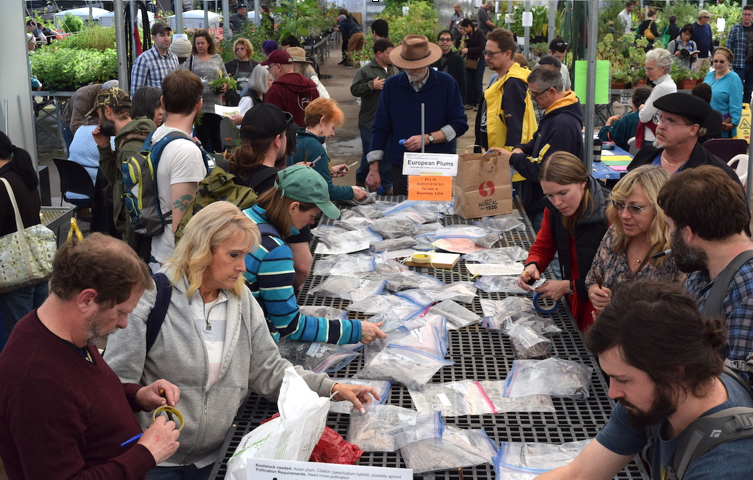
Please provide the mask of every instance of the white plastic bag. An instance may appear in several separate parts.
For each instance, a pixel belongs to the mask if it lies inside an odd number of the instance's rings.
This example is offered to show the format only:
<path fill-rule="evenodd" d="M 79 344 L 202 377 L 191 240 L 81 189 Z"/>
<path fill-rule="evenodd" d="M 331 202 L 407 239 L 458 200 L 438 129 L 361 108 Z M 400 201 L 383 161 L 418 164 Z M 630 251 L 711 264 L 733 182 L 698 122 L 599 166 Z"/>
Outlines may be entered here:
<path fill-rule="evenodd" d="M 408 468 L 412 468 L 415 475 L 430 471 L 454 469 L 487 463 L 493 464 L 498 449 L 494 443 L 482 429 L 464 430 L 448 424 L 444 431 L 441 439 L 427 439 L 412 443 L 402 448 L 400 452 Z"/>
<path fill-rule="evenodd" d="M 227 477 L 241 479 L 253 478 L 253 472 L 247 470 L 247 460 L 255 458 L 275 460 L 308 461 L 314 447 L 318 442 L 324 430 L 331 399 L 327 397 L 320 397 L 317 393 L 312 391 L 292 366 L 285 369 L 283 383 L 278 400 L 279 417 L 261 425 L 244 436 L 228 464 Z"/>
<path fill-rule="evenodd" d="M 549 358 L 545 360 L 515 360 L 505 382 L 505 396 L 516 397 L 541 394 L 583 400 L 588 399 L 593 368 L 576 362 L 557 358 Z"/>

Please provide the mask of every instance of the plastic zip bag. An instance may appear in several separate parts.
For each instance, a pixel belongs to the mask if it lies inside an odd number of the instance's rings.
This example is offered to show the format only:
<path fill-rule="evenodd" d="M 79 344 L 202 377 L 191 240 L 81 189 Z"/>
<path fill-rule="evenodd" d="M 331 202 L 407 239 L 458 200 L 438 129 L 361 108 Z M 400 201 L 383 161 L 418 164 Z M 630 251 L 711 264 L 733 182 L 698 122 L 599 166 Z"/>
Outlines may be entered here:
<path fill-rule="evenodd" d="M 507 332 L 510 338 L 516 358 L 522 359 L 539 358 L 545 358 L 550 356 L 549 349 L 551 345 L 551 340 L 536 332 L 529 327 L 516 322 Z"/>
<path fill-rule="evenodd" d="M 465 430 L 449 425 L 445 429 L 441 439 L 428 439 L 412 443 L 400 449 L 401 455 L 406 463 L 406 467 L 412 469 L 414 474 L 419 474 L 431 471 L 462 468 L 486 463 L 493 464 L 497 451 L 495 444 L 488 436 L 485 431 L 480 429 Z"/>
<path fill-rule="evenodd" d="M 414 289 L 402 291 L 395 294 L 397 296 L 408 299 L 419 305 L 427 306 L 432 303 L 444 300 L 457 300 L 466 303 L 472 303 L 476 295 L 476 290 L 471 282 L 465 281 L 460 281 L 437 288 L 429 289 Z"/>
<path fill-rule="evenodd" d="M 387 280 L 386 288 L 392 292 L 396 292 L 407 289 L 434 289 L 443 286 L 443 282 L 435 277 L 430 276 L 409 270 L 409 271 L 379 275 L 375 275 L 370 278 L 373 280 Z"/>
<path fill-rule="evenodd" d="M 321 318 L 345 320 L 348 314 L 346 310 L 339 309 L 327 306 L 300 306 L 299 309 L 302 314 Z"/>
<path fill-rule="evenodd" d="M 499 452 L 495 461 L 495 466 L 497 463 L 517 467 L 521 467 L 543 471 L 547 471 L 564 466 L 572 462 L 591 441 L 591 439 L 569 442 L 561 444 L 539 443 L 505 442 L 501 442 Z"/>
<path fill-rule="evenodd" d="M 378 255 L 376 258 L 376 263 L 375 274 L 384 274 L 406 272 L 410 272 L 410 270 L 407 266 L 400 262 L 388 257 L 384 255 Z"/>
<path fill-rule="evenodd" d="M 313 371 L 316 373 L 330 373 L 338 370 L 344 367 L 360 354 L 352 349 L 339 345 L 314 342 L 304 342 L 281 339 L 278 345 L 281 356 L 295 365 L 299 365 L 305 369 Z"/>
<path fill-rule="evenodd" d="M 378 295 L 383 291 L 386 281 L 374 281 L 366 279 L 361 279 L 349 277 L 331 276 L 326 278 L 317 286 L 311 289 L 307 294 L 312 295 L 339 298 L 355 302 Z"/>
<path fill-rule="evenodd" d="M 341 255 L 369 249 L 370 242 L 380 240 L 382 238 L 367 229 L 362 230 L 356 230 L 336 235 L 330 235 L 320 238 L 321 244 L 317 246 L 315 253 L 326 255 Z"/>
<path fill-rule="evenodd" d="M 531 299 L 523 297 L 507 297 L 501 300 L 485 299 L 480 299 L 480 303 L 484 317 L 501 316 L 507 316 L 515 314 L 515 313 L 524 312 L 535 314 L 535 310 Z"/>
<path fill-rule="evenodd" d="M 319 224 L 318 226 L 309 230 L 314 237 L 321 238 L 333 235 L 338 235 L 346 233 L 350 230 L 339 227 L 333 225 L 325 224 Z"/>
<path fill-rule="evenodd" d="M 351 255 L 330 255 L 318 260 L 314 265 L 312 274 L 319 276 L 349 276 L 353 273 L 358 273 L 373 272 L 376 267 L 376 259 L 373 255 L 359 254 Z"/>
<path fill-rule="evenodd" d="M 487 396 L 493 403 L 497 413 L 516 412 L 556 412 L 551 396 L 547 395 L 534 395 L 519 397 L 504 397 L 504 390 L 505 381 L 488 381 L 479 381 Z"/>
<path fill-rule="evenodd" d="M 528 251 L 518 246 L 511 246 L 507 247 L 503 247 L 490 249 L 473 253 L 469 253 L 464 256 L 463 260 L 468 262 L 489 263 L 508 263 L 527 260 L 528 255 Z"/>
<path fill-rule="evenodd" d="M 376 192 L 368 192 L 364 187 L 357 187 L 361 190 L 367 193 L 367 197 L 364 199 L 359 201 L 354 198 L 347 200 L 341 201 L 342 204 L 350 206 L 355 206 L 375 204 L 376 200 L 376 196 L 377 196 Z"/>
<path fill-rule="evenodd" d="M 398 238 L 393 238 L 380 241 L 375 241 L 370 244 L 370 251 L 377 253 L 388 251 L 393 251 L 410 248 L 416 245 L 417 241 L 411 237 L 400 237 Z"/>
<path fill-rule="evenodd" d="M 356 206 L 351 209 L 364 217 L 370 218 L 372 219 L 381 218 L 386 210 L 390 209 L 398 204 L 396 202 L 386 201 L 377 200 L 374 204 L 368 205 Z"/>
<path fill-rule="evenodd" d="M 592 372 L 593 368 L 576 362 L 557 358 L 549 358 L 545 360 L 515 360 L 505 382 L 504 395 L 508 397 L 517 397 L 540 394 L 583 400 L 588 399 Z"/>
<path fill-rule="evenodd" d="M 409 212 L 406 212 L 383 217 L 375 220 L 370 225 L 369 229 L 378 235 L 384 238 L 397 238 L 407 236 L 413 236 L 418 226 L 424 222 L 420 216 Z"/>
<path fill-rule="evenodd" d="M 476 239 L 480 239 L 485 237 L 488 231 L 484 228 L 470 225 L 452 225 L 443 227 L 437 230 L 435 235 L 436 239 L 453 238 Z"/>
<path fill-rule="evenodd" d="M 362 216 L 353 210 L 343 210 L 339 219 L 334 221 L 332 225 L 351 231 L 366 230 L 373 221 L 373 219 Z"/>
<path fill-rule="evenodd" d="M 477 323 L 481 322 L 481 317 L 452 300 L 445 300 L 432 306 L 429 311 L 432 313 L 444 316 L 447 321 L 447 330 L 454 330 Z"/>
<path fill-rule="evenodd" d="M 431 383 L 424 386 L 422 390 L 408 389 L 414 405 L 419 412 L 440 411 L 443 417 L 452 417 L 466 415 L 478 415 L 498 413 L 493 403 L 486 393 L 483 387 L 478 381 L 470 380 L 445 383 Z"/>
<path fill-rule="evenodd" d="M 536 315 L 531 315 L 526 312 L 521 312 L 508 317 L 502 329 L 503 333 L 508 333 L 509 329 L 514 325 L 524 326 L 543 336 L 549 336 L 561 333 L 562 331 L 551 318 L 546 318 Z"/>
<path fill-rule="evenodd" d="M 357 445 L 365 451 L 394 451 L 406 445 L 420 440 L 441 438 L 444 427 L 444 422 L 438 412 L 432 412 L 420 413 L 416 411 L 395 406 L 385 405 L 370 405 L 363 414 L 355 410 L 351 412 L 348 434 L 348 441 Z"/>
<path fill-rule="evenodd" d="M 499 233 L 503 233 L 512 230 L 525 231 L 526 228 L 525 224 L 520 216 L 516 214 L 503 214 L 489 217 L 485 217 L 478 221 L 473 222 L 474 225 L 490 229 Z"/>
<path fill-rule="evenodd" d="M 442 250 L 449 252 L 465 254 L 482 251 L 486 249 L 485 248 L 476 244 L 474 239 L 458 238 L 445 238 L 443 239 L 437 239 L 431 244 L 435 249 Z"/>
<path fill-rule="evenodd" d="M 417 328 L 409 329 L 409 335 L 403 337 L 392 342 L 390 344 L 414 348 L 431 354 L 437 357 L 443 357 L 447 354 L 448 342 L 445 317 L 435 316 L 432 320 Z"/>
<path fill-rule="evenodd" d="M 421 306 L 414 303 L 408 299 L 403 298 L 393 295 L 378 295 L 350 304 L 345 308 L 349 311 L 360 312 L 369 315 L 375 315 L 385 311 L 389 311 L 401 318 L 406 318 L 422 310 Z"/>
<path fill-rule="evenodd" d="M 427 251 L 431 251 L 435 249 L 433 243 L 435 239 L 434 233 L 425 233 L 423 234 L 418 234 L 414 237 L 417 243 L 413 248 L 414 250 Z"/>
<path fill-rule="evenodd" d="M 354 377 L 360 379 L 385 380 L 395 382 L 410 388 L 419 389 L 429 381 L 438 370 L 445 366 L 454 365 L 453 361 L 442 359 L 417 349 L 395 345 L 388 345 L 380 352 L 360 371 Z"/>
<path fill-rule="evenodd" d="M 410 212 L 422 218 L 423 222 L 437 222 L 438 218 L 439 220 L 447 209 L 442 205 L 438 205 L 430 202 L 410 200 L 406 200 L 385 211 L 383 215 L 387 216 L 406 213 Z"/>
<path fill-rule="evenodd" d="M 352 385 L 371 386 L 376 390 L 379 396 L 380 400 L 377 401 L 373 396 L 369 394 L 371 398 L 371 405 L 384 404 L 387 400 L 391 386 L 391 382 L 379 380 L 361 380 L 349 378 L 331 378 L 334 382 L 342 384 Z M 340 402 L 331 401 L 329 413 L 335 413 L 350 414 L 353 407 L 354 408 L 353 404 L 347 401 L 338 401 Z"/>
<path fill-rule="evenodd" d="M 523 294 L 527 294 L 528 292 L 519 287 L 517 283 L 518 277 L 513 277 L 485 275 L 474 283 L 474 286 L 480 290 L 490 293 L 500 293 Z"/>

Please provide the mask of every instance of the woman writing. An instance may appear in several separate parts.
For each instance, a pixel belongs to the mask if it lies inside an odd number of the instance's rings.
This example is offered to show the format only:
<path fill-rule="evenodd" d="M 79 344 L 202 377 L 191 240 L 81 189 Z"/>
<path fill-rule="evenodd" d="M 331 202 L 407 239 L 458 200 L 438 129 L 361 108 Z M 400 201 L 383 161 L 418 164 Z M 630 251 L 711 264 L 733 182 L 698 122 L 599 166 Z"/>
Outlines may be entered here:
<path fill-rule="evenodd" d="M 600 312 L 611 299 L 613 288 L 638 279 L 671 282 L 683 282 L 685 275 L 679 272 L 671 256 L 665 255 L 654 259 L 655 255 L 669 249 L 669 240 L 663 211 L 657 204 L 657 196 L 662 187 L 671 176 L 667 171 L 658 166 L 644 165 L 631 171 L 616 184 L 611 195 L 611 204 L 607 209 L 607 217 L 611 225 L 603 239 L 586 278 L 586 286 L 595 311 Z"/>
<path fill-rule="evenodd" d="M 239 105 L 240 114 L 232 117 L 231 119 L 235 125 L 241 125 L 245 114 L 253 107 L 258 104 L 263 103 L 266 93 L 271 86 L 274 80 L 267 67 L 263 66 L 254 69 L 249 79 L 246 89 L 242 93 Z"/>
<path fill-rule="evenodd" d="M 713 57 L 713 71 L 706 75 L 704 82 L 711 86 L 712 91 L 711 108 L 720 112 L 723 117 L 722 130 L 722 138 L 728 138 L 735 137 L 737 133 L 736 128 L 739 124 L 742 116 L 743 86 L 741 79 L 731 68 L 733 57 L 733 52 L 724 47 L 719 47 L 714 50 Z"/>
<path fill-rule="evenodd" d="M 237 83 L 237 92 L 243 91 L 247 85 L 251 74 L 259 62 L 251 58 L 254 53 L 253 47 L 250 41 L 244 38 L 239 38 L 233 43 L 235 58 L 225 63 L 225 68 L 229 75 L 233 77 Z M 237 106 L 240 99 L 236 92 L 226 92 L 226 98 L 229 106 Z M 231 98 L 235 98 L 234 102 Z"/>
<path fill-rule="evenodd" d="M 278 173 L 274 187 L 261 195 L 254 206 L 244 211 L 258 226 L 262 236 L 261 245 L 246 257 L 246 280 L 252 293 L 262 308 L 266 317 L 276 331 L 274 335 L 294 340 L 341 344 L 362 342 L 367 344 L 378 338 L 385 338 L 385 334 L 378 328 L 382 325 L 358 320 L 331 320 L 305 315 L 300 312 L 293 289 L 294 273 L 292 252 L 284 240 L 309 224 L 320 212 L 334 219 L 339 218 L 339 210 L 329 200 L 328 187 L 322 176 L 308 166 L 294 165 Z"/>
<path fill-rule="evenodd" d="M 486 41 L 484 34 L 474 26 L 473 22 L 469 19 L 465 18 L 460 23 L 459 30 L 463 33 L 461 54 L 466 58 L 467 90 L 465 110 L 477 109 L 483 94 L 483 86 L 482 88 L 485 64 L 484 52 Z M 472 68 L 468 65 L 473 63 L 477 64 Z"/>
<path fill-rule="evenodd" d="M 213 37 L 204 29 L 194 32 L 192 54 L 182 66 L 194 73 L 201 79 L 204 86 L 202 97 L 203 102 L 202 109 L 203 114 L 200 121 L 195 127 L 195 134 L 206 150 L 210 152 L 223 152 L 222 138 L 220 132 L 222 117 L 214 113 L 216 105 L 222 105 L 221 95 L 228 91 L 225 84 L 217 92 L 210 86 L 211 82 L 228 75 L 225 65 L 220 55 L 216 53 L 216 47 Z"/>
<path fill-rule="evenodd" d="M 0 181 L 0 238 L 40 223 L 41 204 L 38 188 L 39 181 L 31 157 L 26 150 L 14 146 L 8 136 L 0 130 L 0 177 L 9 183 L 22 220 L 23 225 L 16 225 L 15 211 L 5 182 Z M 44 280 L 33 285 L 23 286 L 4 293 L 0 293 L 0 311 L 2 318 L 2 332 L 6 339 L 18 321 L 30 312 L 41 305 L 48 295 L 48 281 Z M 12 268 L 7 263 L 0 268 Z"/>
<path fill-rule="evenodd" d="M 585 330 L 592 322 L 591 307 L 585 283 L 585 278 L 601 240 L 607 229 L 607 221 L 604 211 L 605 200 L 601 184 L 587 173 L 583 163 L 578 157 L 566 152 L 554 152 L 540 170 L 539 179 L 545 198 L 545 207 L 542 225 L 530 250 L 525 269 L 518 280 L 518 285 L 525 290 L 531 290 L 527 283 L 532 279 L 537 280 L 553 259 L 555 252 L 559 254 L 561 272 L 563 280 L 549 280 L 535 291 L 543 296 L 556 301 L 567 295 L 568 303 L 580 329 Z"/>
<path fill-rule="evenodd" d="M 337 201 L 352 200 L 361 201 L 367 198 L 367 192 L 355 186 L 336 186 L 332 184 L 332 176 L 330 172 L 329 158 L 323 144 L 335 134 L 335 127 L 340 127 L 344 120 L 344 115 L 335 100 L 320 97 L 309 103 L 305 110 L 305 128 L 298 129 L 296 145 L 297 152 L 292 158 L 291 164 L 302 162 L 312 162 L 312 166 L 324 179 L 327 183 L 330 200 Z M 332 167 L 335 176 L 342 176 L 348 173 L 348 166 L 343 164 Z"/>
<path fill-rule="evenodd" d="M 284 370 L 292 364 L 282 358 L 270 335 L 262 311 L 244 284 L 245 256 L 259 244 L 259 230 L 249 218 L 228 202 L 215 202 L 198 212 L 188 224 L 183 237 L 163 270 L 172 286 L 169 306 L 155 343 L 147 353 L 145 344 L 146 320 L 156 303 L 156 291 L 146 291 L 129 317 L 129 327 L 109 337 L 105 359 L 122 381 L 147 385 L 160 378 L 167 377 L 180 388 L 180 401 L 177 406 L 185 420 L 179 449 L 170 459 L 147 474 L 147 479 L 208 479 L 236 412 L 251 390 L 275 402 L 280 392 Z M 358 408 L 363 408 L 361 401 L 369 402 L 367 393 L 376 394 L 371 388 L 336 384 L 325 375 L 295 368 L 312 390 L 325 397 L 336 391 L 335 400 L 349 400 Z M 151 417 L 140 413 L 139 419 L 143 427 L 149 426 Z"/>

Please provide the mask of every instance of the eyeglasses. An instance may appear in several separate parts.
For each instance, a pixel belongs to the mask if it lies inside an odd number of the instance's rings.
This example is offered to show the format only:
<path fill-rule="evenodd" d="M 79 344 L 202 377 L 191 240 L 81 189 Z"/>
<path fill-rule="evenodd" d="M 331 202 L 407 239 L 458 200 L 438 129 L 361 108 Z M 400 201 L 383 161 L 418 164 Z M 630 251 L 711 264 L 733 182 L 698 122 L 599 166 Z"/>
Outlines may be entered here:
<path fill-rule="evenodd" d="M 548 89 L 545 90 L 540 92 L 536 92 L 533 90 L 529 89 L 527 89 L 528 92 L 531 96 L 531 100 L 534 100 L 539 96 L 548 91 Z"/>
<path fill-rule="evenodd" d="M 437 40 L 440 42 L 452 42 L 452 40 L 453 39 L 444 37 Z"/>
<path fill-rule="evenodd" d="M 496 52 L 488 51 L 485 50 L 481 53 L 483 53 L 484 57 L 492 57 L 497 54 L 500 53 L 504 52 L 502 51 L 494 51 Z"/>
<path fill-rule="evenodd" d="M 665 128 L 670 129 L 674 126 L 679 125 L 683 125 L 687 126 L 694 125 L 693 123 L 680 123 L 674 120 L 664 117 L 657 112 L 652 118 L 652 122 L 656 125 L 660 125 L 664 124 Z"/>
<path fill-rule="evenodd" d="M 278 65 L 278 63 L 271 63 L 267 65 L 267 66 L 270 71 L 272 67 Z"/>
<path fill-rule="evenodd" d="M 648 205 L 644 206 L 636 205 L 634 204 L 626 205 L 623 203 L 615 200 L 611 200 L 612 206 L 618 211 L 622 211 L 626 209 L 630 214 L 635 215 L 640 215 L 644 210 L 648 208 Z"/>

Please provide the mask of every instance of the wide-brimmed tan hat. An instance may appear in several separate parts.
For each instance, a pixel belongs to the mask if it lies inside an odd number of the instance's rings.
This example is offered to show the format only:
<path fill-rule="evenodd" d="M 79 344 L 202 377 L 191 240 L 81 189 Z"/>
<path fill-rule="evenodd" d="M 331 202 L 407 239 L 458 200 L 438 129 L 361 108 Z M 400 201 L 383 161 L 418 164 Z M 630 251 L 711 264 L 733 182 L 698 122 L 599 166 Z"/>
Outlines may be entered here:
<path fill-rule="evenodd" d="M 393 49 L 390 53 L 389 58 L 393 65 L 405 69 L 413 69 L 431 65 L 442 57 L 442 53 L 441 49 L 437 44 L 429 42 L 426 36 L 420 35 L 410 35 L 405 37 L 400 47 Z"/>
<path fill-rule="evenodd" d="M 300 47 L 289 47 L 287 50 L 288 54 L 290 55 L 294 62 L 303 62 L 313 64 L 313 62 L 309 61 L 306 57 L 305 50 Z"/>

